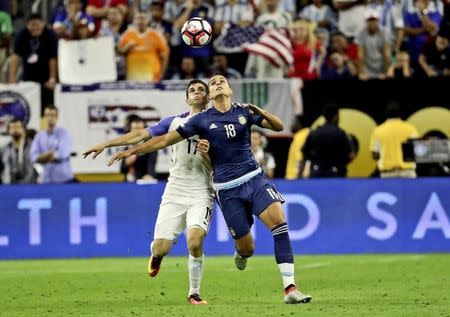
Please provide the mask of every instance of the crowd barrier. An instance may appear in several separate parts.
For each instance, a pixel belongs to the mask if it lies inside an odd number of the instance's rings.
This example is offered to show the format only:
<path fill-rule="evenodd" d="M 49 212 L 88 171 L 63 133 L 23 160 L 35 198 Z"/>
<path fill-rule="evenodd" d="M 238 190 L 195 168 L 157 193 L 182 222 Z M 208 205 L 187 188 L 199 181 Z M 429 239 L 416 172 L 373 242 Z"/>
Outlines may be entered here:
<path fill-rule="evenodd" d="M 360 180 L 336 180 L 276 181 L 276 186 L 286 201 L 285 206 L 293 248 L 296 254 L 386 253 L 450 252 L 450 180 L 429 178 L 413 180 L 382 180 L 378 179 Z M 0 186 L 0 259 L 27 258 L 59 258 L 147 256 L 159 205 L 165 182 L 151 185 L 119 184 L 83 184 L 19 186 Z M 230 255 L 234 253 L 233 244 L 220 211 L 216 207 L 208 236 L 205 242 L 205 254 L 210 255 Z M 256 243 L 256 254 L 272 254 L 273 242 L 270 232 L 257 220 L 253 230 Z M 186 255 L 186 241 L 183 233 L 172 250 L 171 255 Z"/>

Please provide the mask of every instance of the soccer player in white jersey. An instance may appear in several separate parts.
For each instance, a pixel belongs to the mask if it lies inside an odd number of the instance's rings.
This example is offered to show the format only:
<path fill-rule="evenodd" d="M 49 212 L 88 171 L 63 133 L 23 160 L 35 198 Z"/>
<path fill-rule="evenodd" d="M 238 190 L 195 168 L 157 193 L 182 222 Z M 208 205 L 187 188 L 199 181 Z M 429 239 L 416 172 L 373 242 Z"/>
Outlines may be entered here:
<path fill-rule="evenodd" d="M 112 157 L 108 164 L 112 164 L 117 160 L 125 158 L 131 155 L 149 153 L 181 141 L 192 136 L 197 135 L 209 141 L 210 149 L 208 153 L 214 168 L 214 184 L 217 200 L 220 206 L 229 230 L 235 242 L 235 263 L 237 268 L 241 270 L 246 269 L 247 259 L 254 253 L 254 242 L 250 229 L 253 224 L 253 215 L 257 216 L 273 234 L 275 259 L 280 271 L 285 293 L 284 300 L 287 304 L 308 303 L 312 297 L 299 291 L 295 283 L 294 270 L 294 259 L 288 232 L 288 227 L 282 206 L 283 199 L 274 186 L 265 176 L 252 154 L 250 140 L 251 126 L 255 125 L 275 131 L 283 131 L 283 124 L 280 118 L 254 105 L 244 105 L 231 102 L 232 91 L 226 78 L 220 75 L 214 75 L 209 82 L 209 95 L 214 106 L 195 115 L 186 123 L 166 135 L 157 137 L 131 149 L 117 153 Z"/>
<path fill-rule="evenodd" d="M 200 140 L 196 135 L 172 147 L 173 153 L 169 179 L 163 195 L 155 226 L 154 239 L 150 247 L 152 255 L 149 260 L 148 267 L 148 272 L 151 277 L 157 276 L 163 257 L 168 254 L 178 234 L 187 229 L 187 241 L 189 252 L 188 264 L 190 288 L 187 301 L 192 304 L 207 304 L 200 296 L 200 286 L 202 277 L 204 257 L 203 252 L 203 241 L 209 228 L 209 224 L 211 219 L 214 194 L 212 187 L 211 164 L 208 157 L 203 154 L 208 152 L 209 144 L 207 140 Z M 181 115 L 163 118 L 156 126 L 132 132 L 116 138 L 96 145 L 83 153 L 85 157 L 94 152 L 93 158 L 97 157 L 106 147 L 134 144 L 175 130 L 181 125 L 188 121 L 190 117 L 206 108 L 208 100 L 208 86 L 200 80 L 193 80 L 188 83 L 186 94 L 186 102 L 190 107 L 190 111 Z"/>

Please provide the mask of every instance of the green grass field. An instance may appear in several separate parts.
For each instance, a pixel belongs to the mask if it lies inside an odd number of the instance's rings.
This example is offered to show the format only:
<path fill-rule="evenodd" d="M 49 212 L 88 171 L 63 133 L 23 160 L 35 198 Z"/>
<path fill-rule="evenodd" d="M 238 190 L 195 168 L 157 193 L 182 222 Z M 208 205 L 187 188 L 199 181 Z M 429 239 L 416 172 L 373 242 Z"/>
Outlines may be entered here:
<path fill-rule="evenodd" d="M 146 258 L 63 260 L 0 261 L 0 316 L 146 316 L 239 316 L 446 316 L 450 316 L 450 254 L 444 255 L 416 255 L 302 256 L 296 258 L 297 279 L 304 291 L 314 295 L 311 304 L 287 305 L 282 303 L 282 285 L 273 257 L 255 257 L 249 260 L 247 269 L 241 272 L 234 268 L 232 257 L 207 257 L 201 295 L 210 303 L 204 306 L 189 306 L 186 300 L 188 288 L 186 258 L 166 257 L 159 275 L 151 279 L 146 274 Z"/>

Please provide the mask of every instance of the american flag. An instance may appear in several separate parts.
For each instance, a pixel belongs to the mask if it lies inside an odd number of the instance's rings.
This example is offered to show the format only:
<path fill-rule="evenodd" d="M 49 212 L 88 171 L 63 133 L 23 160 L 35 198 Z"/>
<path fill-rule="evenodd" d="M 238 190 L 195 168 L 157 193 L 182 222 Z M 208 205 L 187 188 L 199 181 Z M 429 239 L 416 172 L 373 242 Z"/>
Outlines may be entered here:
<path fill-rule="evenodd" d="M 214 42 L 215 51 L 226 53 L 247 52 L 253 54 L 263 57 L 275 67 L 289 66 L 294 62 L 292 47 L 289 37 L 289 30 L 285 28 L 277 29 L 270 29 L 266 30 L 262 27 L 258 26 L 241 27 L 233 24 L 228 24 L 224 26 L 221 34 Z"/>

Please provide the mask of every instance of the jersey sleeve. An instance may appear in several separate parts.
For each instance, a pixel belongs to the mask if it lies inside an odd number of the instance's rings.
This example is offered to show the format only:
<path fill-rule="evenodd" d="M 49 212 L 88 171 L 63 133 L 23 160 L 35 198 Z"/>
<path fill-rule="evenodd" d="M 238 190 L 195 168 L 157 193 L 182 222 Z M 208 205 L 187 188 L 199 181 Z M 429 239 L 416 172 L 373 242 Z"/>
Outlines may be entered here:
<path fill-rule="evenodd" d="M 256 125 L 260 127 L 261 127 L 262 123 L 262 122 L 264 119 L 264 117 L 260 115 L 258 115 L 249 110 L 248 109 L 249 115 L 249 120 L 251 124 L 252 125 Z"/>
<path fill-rule="evenodd" d="M 146 128 L 149 133 L 150 136 L 153 137 L 163 135 L 167 133 L 168 133 L 170 126 L 172 122 L 175 117 L 173 116 L 168 116 L 170 117 L 166 117 L 159 121 L 156 125 L 149 127 Z"/>
<path fill-rule="evenodd" d="M 202 113 L 200 113 L 192 117 L 185 123 L 178 127 L 176 130 L 182 137 L 186 139 L 195 135 L 200 135 L 200 128 L 199 130 L 201 119 L 200 120 Z"/>

